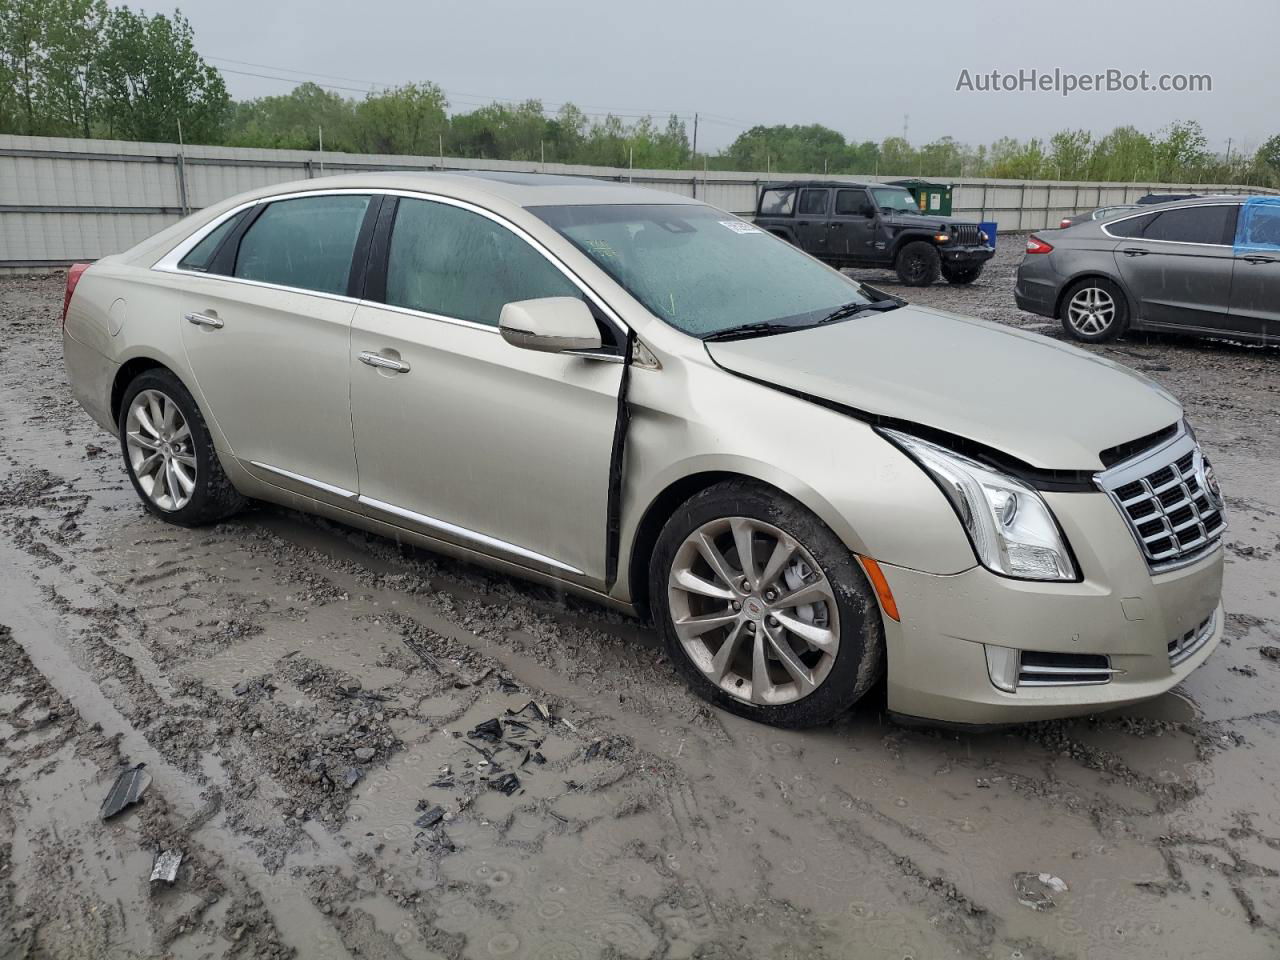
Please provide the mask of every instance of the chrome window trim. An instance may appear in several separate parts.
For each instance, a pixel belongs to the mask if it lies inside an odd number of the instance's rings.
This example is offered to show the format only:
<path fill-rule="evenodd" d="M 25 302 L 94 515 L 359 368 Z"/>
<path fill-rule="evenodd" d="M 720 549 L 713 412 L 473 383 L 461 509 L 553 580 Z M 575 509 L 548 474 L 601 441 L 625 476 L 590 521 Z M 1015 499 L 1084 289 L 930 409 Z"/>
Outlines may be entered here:
<path fill-rule="evenodd" d="M 156 271 L 187 276 L 196 276 L 327 298 L 350 303 L 367 305 L 457 325 L 498 332 L 498 326 L 349 296 L 218 274 L 182 269 L 178 265 L 184 256 L 206 236 L 226 220 L 249 208 L 282 200 L 341 195 L 393 196 L 441 203 L 467 210 L 487 218 L 507 229 L 529 245 L 563 275 L 602 311 L 625 342 L 631 331 L 612 307 L 571 268 L 523 228 L 494 212 L 470 202 L 425 191 L 383 188 L 319 188 L 257 198 L 238 205 L 206 224 L 174 247 L 149 269 Z M 606 355 L 591 355 L 600 359 Z"/>
<path fill-rule="evenodd" d="M 261 462 L 251 460 L 250 463 L 253 467 L 288 478 L 295 481 L 346 499 L 354 499 L 358 497 L 357 492 L 318 480 L 275 466 Z"/>
<path fill-rule="evenodd" d="M 1147 216 L 1166 211 L 1150 210 L 1135 213 L 1108 221 L 1101 225 L 1101 230 L 1107 237 L 1121 241 L 1148 243 L 1171 244 L 1181 246 L 1188 246 L 1209 247 L 1223 249 L 1234 249 L 1232 244 L 1216 244 L 1185 241 L 1160 240 L 1137 237 L 1126 237 L 1113 235 L 1107 227 L 1143 216 Z M 1228 201 L 1197 204 L 1176 208 L 1180 210 L 1233 205 L 1243 207 L 1243 201 Z"/>
<path fill-rule="evenodd" d="M 584 571 L 556 559 L 494 537 L 376 499 L 361 495 L 356 500 L 361 505 L 408 520 L 420 526 L 478 546 L 500 551 L 508 555 L 532 561 L 577 576 L 584 576 Z"/>

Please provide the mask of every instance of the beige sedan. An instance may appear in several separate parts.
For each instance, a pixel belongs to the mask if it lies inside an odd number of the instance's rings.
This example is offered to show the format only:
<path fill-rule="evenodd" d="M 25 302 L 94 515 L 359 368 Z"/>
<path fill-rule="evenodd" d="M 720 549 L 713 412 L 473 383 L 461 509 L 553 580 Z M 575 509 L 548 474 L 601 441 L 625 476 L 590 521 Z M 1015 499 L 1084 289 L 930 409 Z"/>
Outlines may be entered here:
<path fill-rule="evenodd" d="M 253 497 L 305 510 L 652 616 L 674 662 L 698 692 L 723 708 L 768 723 L 795 726 L 826 722 L 854 703 L 887 672 L 888 709 L 901 715 L 965 723 L 1006 722 L 1082 713 L 1133 702 L 1169 690 L 1207 657 L 1220 638 L 1223 504 L 1211 471 L 1174 398 L 1137 374 L 1066 346 L 975 320 L 915 307 L 859 284 L 740 219 L 697 201 L 621 185 L 527 175 L 420 174 L 340 176 L 266 188 L 210 207 L 124 253 L 69 272 L 63 338 L 70 381 L 85 410 L 119 438 L 126 469 L 143 503 L 157 518 L 188 525 L 219 521 Z"/>

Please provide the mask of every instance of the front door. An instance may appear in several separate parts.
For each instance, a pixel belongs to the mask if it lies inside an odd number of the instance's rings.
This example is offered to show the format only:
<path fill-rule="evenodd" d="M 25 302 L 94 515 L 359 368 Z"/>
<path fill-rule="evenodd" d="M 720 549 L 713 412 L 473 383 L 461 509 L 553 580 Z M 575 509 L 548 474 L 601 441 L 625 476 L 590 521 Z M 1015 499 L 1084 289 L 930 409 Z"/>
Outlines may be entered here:
<path fill-rule="evenodd" d="M 1124 237 L 1114 251 L 1119 271 L 1133 297 L 1139 302 L 1139 317 L 1149 323 L 1213 329 L 1229 327 L 1228 310 L 1231 298 L 1233 255 L 1231 245 L 1239 204 L 1215 204 L 1166 210 L 1143 216 L 1139 225 L 1124 219 L 1107 229 L 1138 234 Z"/>
<path fill-rule="evenodd" d="M 356 300 L 347 296 L 349 275 L 358 236 L 371 199 L 368 195 L 339 194 L 288 199 L 267 204 L 225 258 L 225 275 L 217 275 L 206 265 L 179 264 L 179 301 L 173 310 L 205 410 L 216 423 L 237 458 L 267 470 L 273 480 L 310 493 L 327 488 L 354 493 L 357 483 L 348 394 L 349 335 Z"/>
<path fill-rule="evenodd" d="M 583 297 L 581 290 L 541 252 L 499 220 L 457 203 L 400 197 L 394 210 L 385 206 L 373 254 L 385 267 L 371 265 L 368 301 L 355 311 L 350 356 L 351 404 L 360 479 L 360 501 L 371 515 L 530 568 L 598 587 L 605 581 L 610 466 L 623 364 L 579 356 L 530 351 L 505 343 L 496 326 L 506 302 L 553 296 Z"/>
<path fill-rule="evenodd" d="M 850 260 L 864 262 L 876 259 L 877 220 L 875 207 L 864 188 L 836 189 L 833 216 L 831 223 L 830 240 L 832 247 L 841 250 L 843 256 Z"/>
<path fill-rule="evenodd" d="M 824 188 L 805 188 L 800 190 L 797 204 L 796 229 L 800 247 L 806 252 L 822 260 L 833 255 L 828 244 L 828 200 L 830 191 Z"/>
<path fill-rule="evenodd" d="M 1235 259 L 1231 296 L 1230 318 L 1232 329 L 1280 340 L 1280 200 L 1268 198 L 1264 201 L 1250 200 L 1242 210 L 1234 253 Z"/>

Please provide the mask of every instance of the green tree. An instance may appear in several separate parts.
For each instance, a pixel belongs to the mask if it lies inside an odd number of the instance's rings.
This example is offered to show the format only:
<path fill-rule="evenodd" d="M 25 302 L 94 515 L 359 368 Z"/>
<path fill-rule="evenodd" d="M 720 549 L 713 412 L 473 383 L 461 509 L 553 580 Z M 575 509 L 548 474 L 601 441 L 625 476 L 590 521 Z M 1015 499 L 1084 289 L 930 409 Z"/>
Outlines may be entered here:
<path fill-rule="evenodd" d="M 308 81 L 284 95 L 263 97 L 234 104 L 225 142 L 232 145 L 270 148 L 319 149 L 322 129 L 324 149 L 334 151 L 355 151 L 355 106 L 350 100 Z"/>
<path fill-rule="evenodd" d="M 49 17 L 45 32 L 44 99 L 49 126 L 61 133 L 89 138 L 92 134 L 101 90 L 100 75 L 104 45 L 103 36 L 110 12 L 105 0 L 45 0 Z"/>
<path fill-rule="evenodd" d="M 377 94 L 370 94 L 355 107 L 355 138 L 358 151 L 371 153 L 433 155 L 438 152 L 440 140 L 447 127 L 447 100 L 441 88 L 432 83 L 409 84 Z"/>
<path fill-rule="evenodd" d="M 176 10 L 171 18 L 161 14 L 150 16 L 122 7 L 112 11 L 107 22 L 99 70 L 101 86 L 101 113 L 109 135 L 138 140 L 174 141 L 180 123 L 187 142 L 217 143 L 229 113 L 230 101 L 219 71 L 206 64 L 195 50 L 193 32 L 188 21 Z"/>
<path fill-rule="evenodd" d="M 1087 176 L 1093 147 L 1091 134 L 1084 130 L 1065 130 L 1054 134 L 1049 141 L 1049 162 L 1053 169 L 1054 179 L 1071 180 L 1083 179 Z"/>
<path fill-rule="evenodd" d="M 0 113 L 18 134 L 39 135 L 47 132 L 43 105 L 44 87 L 43 78 L 49 7 L 47 0 L 0 0 L 0 99 Z"/>

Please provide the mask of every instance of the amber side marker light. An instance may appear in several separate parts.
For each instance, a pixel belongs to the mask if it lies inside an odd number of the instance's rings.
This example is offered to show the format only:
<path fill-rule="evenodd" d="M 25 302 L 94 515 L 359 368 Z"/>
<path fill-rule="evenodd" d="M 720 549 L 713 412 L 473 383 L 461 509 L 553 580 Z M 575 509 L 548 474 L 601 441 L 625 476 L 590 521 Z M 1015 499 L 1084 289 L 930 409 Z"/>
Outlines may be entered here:
<path fill-rule="evenodd" d="M 885 614 L 895 621 L 900 622 L 900 615 L 889 585 L 885 576 L 877 561 L 869 557 L 859 555 L 859 559 L 877 595 L 882 608 Z"/>

